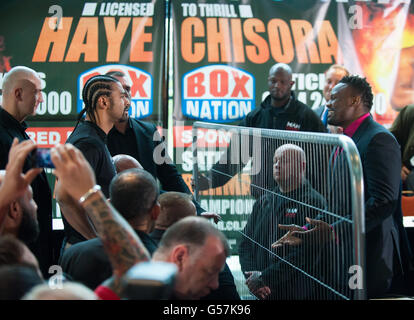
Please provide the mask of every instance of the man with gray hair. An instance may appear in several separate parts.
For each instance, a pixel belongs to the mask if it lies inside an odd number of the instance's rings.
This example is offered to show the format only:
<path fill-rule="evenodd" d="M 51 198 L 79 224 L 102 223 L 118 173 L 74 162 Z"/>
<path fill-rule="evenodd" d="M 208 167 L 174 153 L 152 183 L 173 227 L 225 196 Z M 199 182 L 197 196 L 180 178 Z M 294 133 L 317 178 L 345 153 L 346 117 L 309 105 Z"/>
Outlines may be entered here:
<path fill-rule="evenodd" d="M 328 126 L 327 120 L 328 116 L 328 109 L 326 104 L 330 99 L 330 95 L 333 88 L 342 78 L 349 75 L 349 71 L 344 67 L 338 64 L 334 64 L 327 69 L 325 73 L 325 81 L 323 91 L 323 96 L 325 100 L 325 103 L 318 106 L 312 110 L 319 116 L 325 126 Z"/>
<path fill-rule="evenodd" d="M 226 259 L 230 252 L 227 240 L 224 235 L 209 222 L 205 219 L 200 217 L 187 217 L 170 226 L 163 236 L 157 250 L 154 254 L 152 260 L 157 261 L 169 262 L 177 265 L 178 271 L 175 281 L 174 292 L 174 298 L 181 299 L 198 299 L 208 294 L 219 286 L 219 273 L 224 267 Z"/>
<path fill-rule="evenodd" d="M 35 115 L 37 107 L 43 100 L 41 89 L 41 79 L 34 70 L 23 66 L 16 66 L 9 71 L 4 77 L 2 87 L 2 105 L 0 109 L 0 169 L 5 169 L 8 160 L 8 156 L 14 137 L 21 141 L 30 139 L 26 133 L 27 125 L 24 120 L 29 116 Z M 49 266 L 53 264 L 52 257 L 53 256 L 51 244 L 52 234 L 52 200 L 51 192 L 46 175 L 43 171 L 35 178 L 31 184 L 33 191 L 33 198 L 38 206 L 37 217 L 39 223 L 40 233 L 38 239 L 29 246 L 38 259 L 40 264 L 41 269 L 44 275 L 48 274 Z M 23 172 L 27 172 L 31 167 L 30 163 L 26 161 L 23 168 Z"/>

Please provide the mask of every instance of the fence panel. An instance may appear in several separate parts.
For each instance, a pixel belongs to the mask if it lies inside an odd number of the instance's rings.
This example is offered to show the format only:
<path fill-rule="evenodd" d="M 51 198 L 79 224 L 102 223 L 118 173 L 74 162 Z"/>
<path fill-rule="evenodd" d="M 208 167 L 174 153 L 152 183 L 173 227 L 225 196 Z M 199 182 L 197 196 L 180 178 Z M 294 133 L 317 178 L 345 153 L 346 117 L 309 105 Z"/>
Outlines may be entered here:
<path fill-rule="evenodd" d="M 220 213 L 223 219 L 217 225 L 227 236 L 232 249 L 231 266 L 241 297 L 245 299 L 297 300 L 302 299 L 364 299 L 364 218 L 362 169 L 358 152 L 352 140 L 342 135 L 285 131 L 222 125 L 196 122 L 193 128 L 193 170 L 196 196 L 206 210 Z M 212 135 L 217 139 L 207 139 Z"/>

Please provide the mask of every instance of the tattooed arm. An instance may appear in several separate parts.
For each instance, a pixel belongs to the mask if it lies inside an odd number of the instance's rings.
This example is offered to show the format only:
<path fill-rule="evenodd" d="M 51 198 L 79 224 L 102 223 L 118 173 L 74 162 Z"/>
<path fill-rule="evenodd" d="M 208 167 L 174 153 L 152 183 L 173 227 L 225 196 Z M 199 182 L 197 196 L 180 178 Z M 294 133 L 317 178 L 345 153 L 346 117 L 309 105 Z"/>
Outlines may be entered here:
<path fill-rule="evenodd" d="M 60 181 L 60 187 L 77 201 L 82 198 L 85 198 L 81 204 L 94 224 L 112 265 L 113 271 L 113 282 L 110 287 L 119 295 L 120 291 L 120 278 L 126 271 L 136 263 L 149 260 L 150 256 L 143 244 L 131 227 L 126 221 L 109 203 L 101 191 L 90 191 L 96 184 L 94 174 L 89 164 L 80 151 L 70 144 L 65 144 L 52 149 L 52 160 L 55 166 L 55 174 Z M 86 198 L 84 194 L 89 194 Z"/>

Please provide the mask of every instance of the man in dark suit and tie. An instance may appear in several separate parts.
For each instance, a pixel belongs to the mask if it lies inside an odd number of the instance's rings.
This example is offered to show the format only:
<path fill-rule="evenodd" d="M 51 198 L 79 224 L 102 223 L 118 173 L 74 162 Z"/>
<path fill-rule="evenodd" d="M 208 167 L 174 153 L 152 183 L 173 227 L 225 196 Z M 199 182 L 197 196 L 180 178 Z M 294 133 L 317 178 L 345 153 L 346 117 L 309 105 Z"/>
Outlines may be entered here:
<path fill-rule="evenodd" d="M 193 195 L 190 190 L 167 152 L 167 148 L 163 141 L 155 125 L 149 122 L 138 120 L 128 116 L 117 122 L 107 136 L 107 146 L 112 156 L 120 154 L 128 155 L 136 159 L 142 165 L 143 169 L 147 171 L 160 181 L 162 189 L 161 192 L 168 191 L 174 191 Z M 119 80 L 125 91 L 130 94 L 131 90 L 130 82 L 124 73 L 120 71 L 110 71 L 105 74 Z M 218 216 L 214 213 L 205 211 L 198 202 L 193 199 L 198 214 L 208 218 L 212 218 L 217 222 Z"/>
<path fill-rule="evenodd" d="M 349 136 L 355 143 L 360 156 L 363 172 L 365 208 L 365 252 L 366 262 L 365 279 L 368 298 L 379 298 L 391 293 L 404 293 L 404 278 L 410 270 L 412 259 L 411 251 L 402 222 L 401 203 L 401 157 L 398 143 L 392 134 L 382 126 L 374 121 L 370 113 L 373 102 L 373 96 L 371 88 L 366 79 L 358 76 L 349 76 L 341 79 L 339 83 L 332 89 L 330 99 L 327 103 L 328 111 L 328 124 L 343 127 L 345 135 Z M 316 228 L 309 231 L 292 232 L 291 236 L 303 237 L 305 232 L 310 238 L 312 231 L 316 233 L 321 231 Z M 332 225 L 336 232 L 342 233 L 340 224 Z M 329 232 L 330 228 L 323 228 Z M 340 211 L 344 208 L 336 208 Z"/>
<path fill-rule="evenodd" d="M 402 215 L 398 213 L 401 196 L 401 179 L 400 175 L 401 163 L 399 146 L 395 138 L 382 126 L 374 121 L 370 114 L 373 101 L 372 89 L 365 79 L 358 76 L 350 76 L 344 78 L 332 89 L 330 99 L 327 103 L 328 111 L 328 124 L 342 127 L 346 135 L 352 138 L 360 154 L 363 171 L 364 185 L 366 244 L 366 278 L 368 297 L 379 297 L 390 291 L 403 274 L 403 266 L 407 256 L 406 244 L 402 241 L 404 229 L 402 223 Z"/>
<path fill-rule="evenodd" d="M 365 279 L 368 298 L 376 298 L 383 297 L 388 294 L 405 293 L 407 288 L 404 282 L 411 268 L 412 260 L 411 250 L 402 221 L 401 204 L 401 179 L 400 175 L 401 167 L 401 157 L 398 143 L 392 134 L 382 126 L 374 121 L 370 113 L 373 102 L 373 96 L 371 88 L 366 79 L 358 76 L 348 76 L 341 79 L 331 92 L 330 99 L 327 103 L 328 111 L 328 124 L 342 127 L 345 135 L 349 136 L 355 143 L 360 156 L 363 171 L 365 210 L 365 256 L 366 260 Z M 309 241 L 317 234 L 331 233 L 331 229 L 326 222 L 319 221 L 318 226 L 308 231 L 298 231 L 291 229 L 291 234 L 284 239 L 280 239 L 278 243 L 286 243 L 294 238 L 302 240 L 294 245 Z M 339 223 L 330 225 L 340 239 L 344 231 L 343 224 Z M 336 209 L 347 215 L 343 205 L 336 205 Z"/>

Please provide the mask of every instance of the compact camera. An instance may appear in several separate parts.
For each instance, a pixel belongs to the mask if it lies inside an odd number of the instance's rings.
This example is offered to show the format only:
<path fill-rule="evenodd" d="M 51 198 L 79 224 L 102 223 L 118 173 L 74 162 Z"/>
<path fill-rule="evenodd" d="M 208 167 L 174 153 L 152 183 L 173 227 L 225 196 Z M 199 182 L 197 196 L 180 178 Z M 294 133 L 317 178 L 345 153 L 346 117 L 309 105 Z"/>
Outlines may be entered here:
<path fill-rule="evenodd" d="M 166 300 L 170 298 L 173 291 L 176 275 L 178 270 L 175 264 L 164 262 L 141 262 L 130 268 L 121 280 L 121 283 L 123 288 L 121 298 L 127 300 Z"/>
<path fill-rule="evenodd" d="M 37 149 L 33 150 L 29 156 L 29 162 L 31 167 L 42 168 L 54 168 L 54 164 L 51 160 L 50 149 L 48 148 L 35 148 Z"/>

